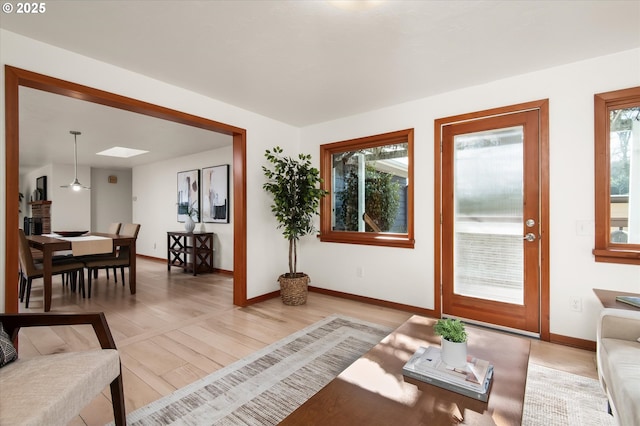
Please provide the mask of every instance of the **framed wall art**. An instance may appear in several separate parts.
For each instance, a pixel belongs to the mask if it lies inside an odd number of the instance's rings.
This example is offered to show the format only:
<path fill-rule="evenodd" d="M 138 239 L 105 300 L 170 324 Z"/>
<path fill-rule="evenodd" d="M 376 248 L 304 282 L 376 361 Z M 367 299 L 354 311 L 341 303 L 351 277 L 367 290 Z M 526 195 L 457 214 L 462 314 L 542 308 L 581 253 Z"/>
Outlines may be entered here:
<path fill-rule="evenodd" d="M 41 176 L 36 179 L 36 189 L 38 192 L 39 199 L 33 201 L 42 200 L 47 200 L 47 176 Z"/>
<path fill-rule="evenodd" d="M 203 201 L 202 208 L 202 221 L 208 223 L 229 223 L 229 164 L 203 168 L 202 171 L 202 197 Z"/>
<path fill-rule="evenodd" d="M 178 222 L 184 222 L 188 214 L 190 214 L 194 222 L 200 222 L 200 174 L 200 170 L 195 170 L 178 172 L 177 177 L 177 218 Z"/>

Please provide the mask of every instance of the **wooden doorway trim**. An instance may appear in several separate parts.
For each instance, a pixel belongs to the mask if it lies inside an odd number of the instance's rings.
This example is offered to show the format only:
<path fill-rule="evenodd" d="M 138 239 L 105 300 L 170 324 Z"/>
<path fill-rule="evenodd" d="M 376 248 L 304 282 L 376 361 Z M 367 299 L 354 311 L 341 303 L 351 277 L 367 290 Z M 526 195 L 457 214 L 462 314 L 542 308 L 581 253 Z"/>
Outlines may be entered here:
<path fill-rule="evenodd" d="M 234 195 L 233 206 L 234 242 L 234 280 L 233 305 L 243 306 L 247 305 L 246 275 L 246 254 L 247 250 L 246 229 L 246 130 L 222 123 L 134 99 L 25 70 L 5 65 L 5 179 L 6 183 L 5 218 L 5 313 L 18 312 L 18 294 L 17 283 L 18 261 L 18 203 L 14 202 L 18 198 L 19 188 L 19 87 L 23 86 L 141 114 L 232 136 L 233 140 L 233 181 Z"/>
<path fill-rule="evenodd" d="M 539 231 L 541 240 L 540 269 L 540 340 L 550 341 L 550 284 L 549 280 L 550 272 L 549 252 L 550 248 L 549 238 L 549 99 L 535 101 L 438 119 L 434 123 L 434 219 L 434 283 L 434 310 L 438 316 L 442 314 L 442 268 L 441 249 L 442 235 L 441 222 L 442 200 L 442 155 L 441 151 L 442 137 L 442 127 L 448 124 L 507 114 L 515 112 L 535 109 L 539 110 L 539 187 L 540 191 L 539 198 L 540 220 Z"/>

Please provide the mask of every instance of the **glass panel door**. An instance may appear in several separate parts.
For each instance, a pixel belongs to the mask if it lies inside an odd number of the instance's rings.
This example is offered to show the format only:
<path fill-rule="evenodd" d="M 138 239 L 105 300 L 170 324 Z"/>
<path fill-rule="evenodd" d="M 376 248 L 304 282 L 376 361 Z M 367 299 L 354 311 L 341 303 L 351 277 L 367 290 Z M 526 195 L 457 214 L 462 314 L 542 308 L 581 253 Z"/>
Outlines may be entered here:
<path fill-rule="evenodd" d="M 523 254 L 522 233 L 523 213 L 523 126 L 454 135 L 454 183 L 455 187 L 454 236 L 455 257 L 454 272 L 454 294 L 517 304 L 523 304 Z"/>
<path fill-rule="evenodd" d="M 442 130 L 442 309 L 444 314 L 536 333 L 540 330 L 540 311 L 539 164 L 539 123 L 537 110 L 484 118 L 444 126 Z"/>

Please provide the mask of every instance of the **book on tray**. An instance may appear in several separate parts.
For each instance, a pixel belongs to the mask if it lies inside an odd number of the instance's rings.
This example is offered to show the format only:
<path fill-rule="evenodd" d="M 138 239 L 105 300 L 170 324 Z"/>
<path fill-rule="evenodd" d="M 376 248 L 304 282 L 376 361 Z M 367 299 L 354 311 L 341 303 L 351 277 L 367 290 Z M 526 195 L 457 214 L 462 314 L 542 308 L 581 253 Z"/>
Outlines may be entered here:
<path fill-rule="evenodd" d="M 441 361 L 440 348 L 429 345 L 429 347 L 420 347 L 403 367 L 403 374 L 407 376 L 484 402 L 488 400 L 489 392 L 494 366 L 487 361 L 471 356 L 467 356 L 467 365 L 462 368 L 452 367 Z"/>
<path fill-rule="evenodd" d="M 633 306 L 640 308 L 640 297 L 634 296 L 616 296 L 616 300 L 630 305 Z"/>

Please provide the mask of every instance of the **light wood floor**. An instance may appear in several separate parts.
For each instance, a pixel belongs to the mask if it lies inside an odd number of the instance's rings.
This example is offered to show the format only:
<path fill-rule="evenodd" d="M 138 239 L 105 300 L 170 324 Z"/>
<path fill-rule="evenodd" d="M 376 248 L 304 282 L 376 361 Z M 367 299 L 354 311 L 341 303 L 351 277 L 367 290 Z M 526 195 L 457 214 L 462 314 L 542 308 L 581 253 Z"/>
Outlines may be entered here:
<path fill-rule="evenodd" d="M 83 299 L 77 294 L 62 287 L 59 277 L 54 277 L 52 312 L 87 311 L 104 311 L 121 356 L 127 413 L 141 407 L 331 314 L 342 314 L 395 328 L 411 317 L 410 313 L 332 297 L 311 292 L 306 305 L 294 307 L 283 305 L 278 298 L 243 308 L 232 306 L 232 278 L 217 274 L 189 275 L 174 267 L 168 274 L 165 264 L 146 259 L 138 259 L 137 295 L 132 296 L 120 281 L 114 285 L 112 274 L 108 282 L 103 270 L 94 285 L 91 299 Z M 99 347 L 90 326 L 54 327 L 21 330 L 20 357 Z M 593 352 L 532 340 L 530 362 L 590 377 L 596 379 L 595 356 Z M 102 395 L 94 400 L 70 425 L 103 425 L 113 420 L 108 387 Z M 22 312 L 42 312 L 42 280 L 35 280 L 29 309 L 20 308 Z"/>

